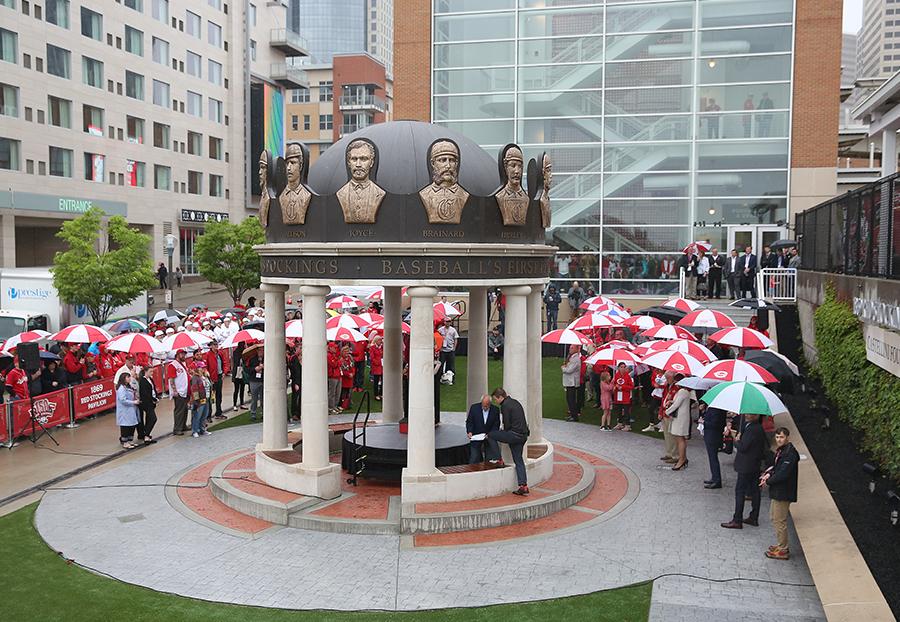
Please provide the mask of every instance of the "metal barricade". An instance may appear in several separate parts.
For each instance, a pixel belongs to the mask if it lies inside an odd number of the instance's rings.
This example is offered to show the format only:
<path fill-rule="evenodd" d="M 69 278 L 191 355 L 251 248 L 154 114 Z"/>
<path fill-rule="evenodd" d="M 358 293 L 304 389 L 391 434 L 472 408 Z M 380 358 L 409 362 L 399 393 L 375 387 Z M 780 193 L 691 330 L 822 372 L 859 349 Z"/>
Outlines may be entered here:
<path fill-rule="evenodd" d="M 796 302 L 796 295 L 797 271 L 793 268 L 761 268 L 757 274 L 757 293 L 759 297 L 768 299 L 774 302 Z"/>

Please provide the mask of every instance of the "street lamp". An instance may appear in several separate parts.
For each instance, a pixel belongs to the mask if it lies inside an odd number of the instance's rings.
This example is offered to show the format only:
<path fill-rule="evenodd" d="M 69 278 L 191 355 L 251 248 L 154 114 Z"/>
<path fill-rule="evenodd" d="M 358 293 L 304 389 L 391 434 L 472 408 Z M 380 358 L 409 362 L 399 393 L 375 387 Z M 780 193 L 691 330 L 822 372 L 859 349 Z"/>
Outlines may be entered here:
<path fill-rule="evenodd" d="M 167 282 L 166 299 L 169 309 L 173 309 L 174 301 L 174 293 L 172 288 L 173 270 L 172 261 L 173 263 L 173 255 L 176 243 L 176 237 L 172 234 L 167 234 L 164 238 L 164 249 L 168 259 L 168 267 Z"/>

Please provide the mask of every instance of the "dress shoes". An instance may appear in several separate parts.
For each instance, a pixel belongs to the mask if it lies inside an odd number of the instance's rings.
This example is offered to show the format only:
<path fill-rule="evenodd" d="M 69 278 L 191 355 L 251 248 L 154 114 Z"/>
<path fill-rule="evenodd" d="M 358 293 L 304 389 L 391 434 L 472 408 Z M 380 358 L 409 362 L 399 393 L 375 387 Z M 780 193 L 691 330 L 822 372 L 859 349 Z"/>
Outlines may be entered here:
<path fill-rule="evenodd" d="M 707 489 L 721 489 L 723 484 L 714 482 L 704 483 L 704 488 Z"/>
<path fill-rule="evenodd" d="M 751 526 L 758 527 L 759 523 L 757 519 L 753 519 L 748 517 L 743 520 L 743 524 L 749 525 Z"/>
<path fill-rule="evenodd" d="M 732 521 L 727 522 L 720 525 L 722 528 L 731 529 L 742 529 L 743 526 L 742 523 L 738 522 L 732 520 Z"/>

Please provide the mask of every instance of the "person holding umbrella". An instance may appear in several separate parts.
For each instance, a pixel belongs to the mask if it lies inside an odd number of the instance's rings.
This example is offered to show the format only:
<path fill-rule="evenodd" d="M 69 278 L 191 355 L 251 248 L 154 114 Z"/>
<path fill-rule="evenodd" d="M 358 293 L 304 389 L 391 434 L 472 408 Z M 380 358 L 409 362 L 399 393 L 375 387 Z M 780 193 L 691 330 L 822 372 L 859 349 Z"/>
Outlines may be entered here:
<path fill-rule="evenodd" d="M 686 377 L 682 374 L 676 374 L 673 379 L 678 389 L 665 411 L 668 416 L 673 417 L 670 427 L 670 433 L 675 439 L 677 450 L 676 464 L 672 466 L 672 471 L 678 471 L 688 467 L 689 461 L 686 456 L 686 448 L 687 438 L 690 433 L 691 419 L 691 405 L 696 399 L 694 392 L 681 384 Z"/>
<path fill-rule="evenodd" d="M 580 410 L 578 403 L 578 390 L 581 384 L 580 380 L 581 372 L 581 347 L 576 344 L 571 344 L 569 348 L 568 356 L 565 363 L 561 366 L 563 386 L 565 390 L 568 410 L 568 415 L 565 421 L 574 422 L 579 422 Z"/>
<path fill-rule="evenodd" d="M 739 424 L 739 429 L 736 433 L 729 425 L 724 430 L 725 435 L 733 437 L 735 451 L 734 468 L 737 473 L 737 480 L 735 486 L 735 509 L 731 521 L 721 524 L 721 527 L 728 529 L 742 529 L 744 524 L 757 526 L 760 506 L 760 495 L 759 484 L 760 468 L 766 444 L 765 434 L 759 421 L 761 415 L 747 412 Z M 751 497 L 751 512 L 745 519 L 743 515 L 746 496 Z"/>

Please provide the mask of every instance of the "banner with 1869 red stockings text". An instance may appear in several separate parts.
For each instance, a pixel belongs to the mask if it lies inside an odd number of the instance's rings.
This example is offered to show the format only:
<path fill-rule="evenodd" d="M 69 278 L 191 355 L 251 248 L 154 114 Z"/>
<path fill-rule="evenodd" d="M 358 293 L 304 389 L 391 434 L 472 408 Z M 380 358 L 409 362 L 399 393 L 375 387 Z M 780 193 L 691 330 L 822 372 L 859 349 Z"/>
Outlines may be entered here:
<path fill-rule="evenodd" d="M 93 382 L 88 382 L 72 387 L 72 397 L 74 409 L 74 418 L 78 420 L 99 413 L 114 409 L 116 401 L 113 378 L 107 378 Z"/>
<path fill-rule="evenodd" d="M 69 389 L 62 389 L 31 398 L 18 400 L 11 403 L 12 413 L 12 426 L 13 438 L 32 433 L 32 414 L 35 421 L 34 427 L 36 432 L 41 433 L 40 425 L 48 429 L 69 422 L 70 412 Z"/>

